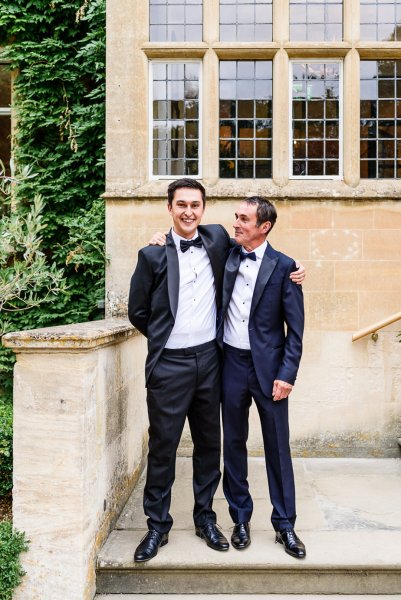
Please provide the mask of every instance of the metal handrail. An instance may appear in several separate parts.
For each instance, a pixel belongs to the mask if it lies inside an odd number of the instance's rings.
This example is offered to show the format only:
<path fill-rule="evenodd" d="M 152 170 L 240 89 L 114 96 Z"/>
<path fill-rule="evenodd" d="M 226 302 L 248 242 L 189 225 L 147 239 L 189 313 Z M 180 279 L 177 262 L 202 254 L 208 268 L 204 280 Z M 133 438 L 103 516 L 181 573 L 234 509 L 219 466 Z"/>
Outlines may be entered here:
<path fill-rule="evenodd" d="M 352 341 L 355 341 L 372 333 L 372 338 L 375 342 L 378 337 L 377 332 L 378 330 L 387 326 L 401 319 L 401 312 L 398 312 L 372 325 L 353 334 Z"/>

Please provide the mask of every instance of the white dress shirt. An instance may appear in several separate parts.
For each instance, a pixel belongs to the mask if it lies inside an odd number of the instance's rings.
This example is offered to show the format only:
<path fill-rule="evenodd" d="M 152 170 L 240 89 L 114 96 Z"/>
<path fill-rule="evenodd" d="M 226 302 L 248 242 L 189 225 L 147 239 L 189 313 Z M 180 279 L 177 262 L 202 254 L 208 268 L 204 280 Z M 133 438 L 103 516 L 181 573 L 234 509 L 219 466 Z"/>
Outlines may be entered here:
<path fill-rule="evenodd" d="M 216 335 L 216 305 L 214 277 L 209 258 L 204 247 L 199 248 L 192 246 L 184 254 L 180 247 L 180 241 L 186 239 L 179 236 L 172 228 L 171 233 L 177 249 L 179 268 L 179 292 L 177 312 L 173 329 L 164 348 L 184 348 L 199 345 L 215 339 Z M 197 231 L 192 239 L 198 237 Z"/>
<path fill-rule="evenodd" d="M 266 241 L 252 251 L 256 254 L 256 261 L 249 259 L 245 259 L 241 261 L 225 320 L 224 327 L 224 342 L 236 348 L 250 350 L 250 344 L 248 326 L 252 300 L 256 281 L 264 254 L 268 243 Z M 243 248 L 243 252 L 247 253 Z"/>

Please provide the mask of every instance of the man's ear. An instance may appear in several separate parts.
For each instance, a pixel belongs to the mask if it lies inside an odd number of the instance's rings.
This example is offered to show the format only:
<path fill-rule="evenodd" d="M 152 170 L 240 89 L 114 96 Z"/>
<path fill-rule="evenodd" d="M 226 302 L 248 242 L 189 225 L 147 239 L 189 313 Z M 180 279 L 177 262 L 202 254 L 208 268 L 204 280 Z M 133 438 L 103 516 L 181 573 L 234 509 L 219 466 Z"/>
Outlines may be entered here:
<path fill-rule="evenodd" d="M 266 234 L 267 235 L 271 228 L 271 223 L 270 221 L 266 221 L 266 222 L 262 224 L 262 232 Z"/>
<path fill-rule="evenodd" d="M 168 201 L 167 203 L 167 208 L 169 213 L 173 212 L 172 211 L 172 207 L 170 203 Z"/>

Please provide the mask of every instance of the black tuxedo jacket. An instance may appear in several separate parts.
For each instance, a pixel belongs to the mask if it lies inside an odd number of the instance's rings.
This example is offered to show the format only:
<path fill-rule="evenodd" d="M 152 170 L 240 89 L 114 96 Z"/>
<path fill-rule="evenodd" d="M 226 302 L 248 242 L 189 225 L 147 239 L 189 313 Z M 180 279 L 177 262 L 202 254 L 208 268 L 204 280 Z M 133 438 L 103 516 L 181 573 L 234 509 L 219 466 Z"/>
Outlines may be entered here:
<path fill-rule="evenodd" d="M 294 260 L 275 250 L 268 244 L 263 258 L 255 285 L 249 320 L 249 334 L 252 357 L 257 377 L 264 394 L 271 397 L 274 379 L 278 379 L 294 385 L 302 353 L 302 340 L 304 324 L 304 312 L 302 287 L 290 281 L 289 274 L 297 269 Z M 232 249 L 226 264 L 223 288 L 222 311 L 219 319 L 218 336 L 219 345 L 223 344 L 223 324 L 233 290 L 240 263 L 239 246 Z"/>
<path fill-rule="evenodd" d="M 178 303 L 179 289 L 179 267 L 177 251 L 172 236 L 168 234 L 165 246 L 147 246 L 139 251 L 137 265 L 131 281 L 128 304 L 128 317 L 131 322 L 148 340 L 148 353 L 145 369 L 147 383 L 174 326 Z M 230 238 L 225 229 L 220 225 L 199 225 L 198 231 L 210 261 L 215 281 L 217 312 L 221 309 L 221 302 L 224 268 L 230 247 Z"/>

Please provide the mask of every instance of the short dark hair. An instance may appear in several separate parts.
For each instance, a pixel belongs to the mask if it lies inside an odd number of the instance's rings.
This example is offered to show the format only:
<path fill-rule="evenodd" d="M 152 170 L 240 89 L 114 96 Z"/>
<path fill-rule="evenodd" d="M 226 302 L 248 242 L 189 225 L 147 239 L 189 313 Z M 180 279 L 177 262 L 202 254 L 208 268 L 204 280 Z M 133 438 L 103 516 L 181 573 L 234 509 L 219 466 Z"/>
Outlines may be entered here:
<path fill-rule="evenodd" d="M 181 178 L 183 179 L 176 180 L 169 184 L 168 189 L 168 203 L 171 207 L 176 190 L 183 188 L 197 189 L 201 192 L 202 198 L 203 206 L 205 206 L 206 200 L 206 194 L 205 189 L 202 184 L 198 181 L 194 179 L 186 178 Z"/>
<path fill-rule="evenodd" d="M 277 219 L 277 212 L 275 207 L 267 198 L 260 196 L 251 196 L 253 197 L 248 197 L 242 200 L 248 204 L 258 205 L 257 206 L 256 214 L 257 218 L 256 225 L 259 227 L 268 220 L 271 224 L 271 227 L 269 231 L 272 229 Z"/>

